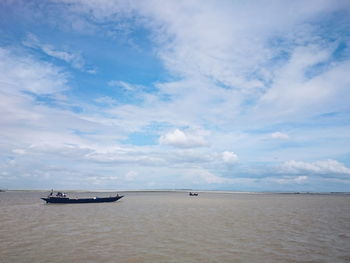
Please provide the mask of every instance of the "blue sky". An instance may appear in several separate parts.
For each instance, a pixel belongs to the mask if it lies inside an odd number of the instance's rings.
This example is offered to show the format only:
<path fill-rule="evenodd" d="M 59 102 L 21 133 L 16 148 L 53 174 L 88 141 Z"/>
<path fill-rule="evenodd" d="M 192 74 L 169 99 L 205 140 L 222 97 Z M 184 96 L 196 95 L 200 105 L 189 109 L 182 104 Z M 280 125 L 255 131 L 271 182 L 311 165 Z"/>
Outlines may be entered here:
<path fill-rule="evenodd" d="M 148 0 L 142 1 L 86 1 L 78 0 L 26 1 L 15 0 L 0 2 L 0 188 L 16 189 L 193 189 L 255 191 L 350 191 L 350 5 L 348 1 L 321 0 L 307 1 L 165 1 Z"/>

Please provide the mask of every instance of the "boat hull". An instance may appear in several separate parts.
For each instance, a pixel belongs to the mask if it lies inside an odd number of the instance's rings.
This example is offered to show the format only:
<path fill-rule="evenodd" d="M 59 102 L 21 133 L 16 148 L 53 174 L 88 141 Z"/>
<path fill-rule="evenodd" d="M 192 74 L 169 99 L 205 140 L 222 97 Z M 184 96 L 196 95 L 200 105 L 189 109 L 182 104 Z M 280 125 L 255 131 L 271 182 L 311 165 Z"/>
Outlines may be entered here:
<path fill-rule="evenodd" d="M 53 203 L 68 204 L 87 203 L 97 203 L 110 202 L 114 202 L 122 198 L 124 196 L 118 196 L 120 195 L 113 197 L 106 197 L 86 198 L 72 198 L 60 197 L 56 197 L 40 198 L 45 201 L 47 202 L 45 203 Z"/>

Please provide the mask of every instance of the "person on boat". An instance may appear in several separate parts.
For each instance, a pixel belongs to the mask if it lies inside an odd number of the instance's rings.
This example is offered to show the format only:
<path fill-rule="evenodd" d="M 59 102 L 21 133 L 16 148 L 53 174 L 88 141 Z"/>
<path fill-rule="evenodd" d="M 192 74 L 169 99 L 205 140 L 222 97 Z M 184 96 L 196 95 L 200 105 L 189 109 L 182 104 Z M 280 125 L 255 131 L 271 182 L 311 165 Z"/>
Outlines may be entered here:
<path fill-rule="evenodd" d="M 66 194 L 61 192 L 57 192 L 56 196 L 59 197 L 66 197 Z"/>

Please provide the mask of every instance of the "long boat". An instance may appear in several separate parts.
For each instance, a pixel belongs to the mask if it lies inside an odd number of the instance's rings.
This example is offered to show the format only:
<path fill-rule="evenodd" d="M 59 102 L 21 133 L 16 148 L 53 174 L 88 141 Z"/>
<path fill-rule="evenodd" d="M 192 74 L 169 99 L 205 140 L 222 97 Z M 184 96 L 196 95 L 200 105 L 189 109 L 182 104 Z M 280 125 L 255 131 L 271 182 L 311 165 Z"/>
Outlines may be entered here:
<path fill-rule="evenodd" d="M 53 197 L 53 192 L 51 192 L 48 197 L 44 198 L 40 198 L 45 201 L 47 202 L 45 203 L 54 203 L 67 204 L 86 203 L 93 203 L 110 202 L 114 202 L 122 198 L 124 196 L 116 194 L 118 195 L 110 197 L 101 197 L 81 198 L 70 198 L 64 193 L 58 192 L 55 197 L 54 195 Z"/>

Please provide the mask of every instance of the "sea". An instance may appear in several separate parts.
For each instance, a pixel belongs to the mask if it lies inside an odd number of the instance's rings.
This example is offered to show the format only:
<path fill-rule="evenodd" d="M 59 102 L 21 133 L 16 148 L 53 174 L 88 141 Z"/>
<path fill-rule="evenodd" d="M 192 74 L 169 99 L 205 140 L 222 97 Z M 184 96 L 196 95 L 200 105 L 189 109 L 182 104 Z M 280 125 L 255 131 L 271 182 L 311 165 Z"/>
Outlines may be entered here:
<path fill-rule="evenodd" d="M 47 204 L 39 198 L 45 196 L 49 192 L 31 191 L 8 191 L 0 193 L 0 263 L 10 262 L 53 263 L 58 262 L 73 263 L 88 262 L 105 263 L 172 262 L 176 263 L 199 262 L 203 263 L 210 262 L 250 263 L 259 262 L 350 262 L 350 194 L 239 193 L 223 192 L 199 192 L 199 196 L 189 196 L 187 191 L 136 191 L 118 192 L 125 197 L 115 203 L 75 204 Z M 102 196 L 114 195 L 114 193 L 68 192 L 71 197 Z"/>

